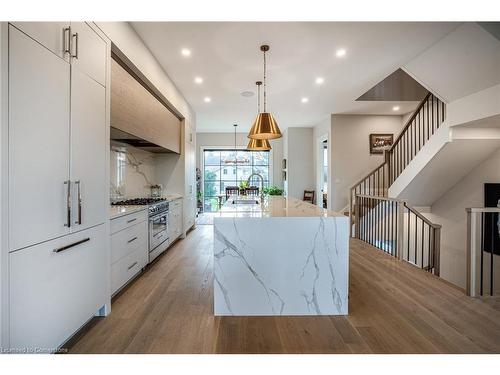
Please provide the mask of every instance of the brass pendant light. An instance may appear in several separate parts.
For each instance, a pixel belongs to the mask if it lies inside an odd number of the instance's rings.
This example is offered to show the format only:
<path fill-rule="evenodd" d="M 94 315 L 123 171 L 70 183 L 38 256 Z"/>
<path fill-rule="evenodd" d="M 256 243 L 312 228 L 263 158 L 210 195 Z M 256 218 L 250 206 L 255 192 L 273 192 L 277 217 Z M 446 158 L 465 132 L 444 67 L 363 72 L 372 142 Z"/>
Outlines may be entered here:
<path fill-rule="evenodd" d="M 260 111 L 248 135 L 248 138 L 253 139 L 267 140 L 272 139 L 276 139 L 282 137 L 282 135 L 277 123 L 271 113 L 266 112 L 266 52 L 270 50 L 268 45 L 262 45 L 259 49 L 263 52 L 264 70 L 263 82 L 264 84 L 264 112 L 260 113 Z"/>
<path fill-rule="evenodd" d="M 271 150 L 271 146 L 268 140 L 266 139 L 250 139 L 248 144 L 247 146 L 247 150 L 254 151 L 266 151 Z M 263 83 L 261 81 L 257 81 L 256 83 L 258 90 L 258 113 L 260 113 L 260 87 Z"/>

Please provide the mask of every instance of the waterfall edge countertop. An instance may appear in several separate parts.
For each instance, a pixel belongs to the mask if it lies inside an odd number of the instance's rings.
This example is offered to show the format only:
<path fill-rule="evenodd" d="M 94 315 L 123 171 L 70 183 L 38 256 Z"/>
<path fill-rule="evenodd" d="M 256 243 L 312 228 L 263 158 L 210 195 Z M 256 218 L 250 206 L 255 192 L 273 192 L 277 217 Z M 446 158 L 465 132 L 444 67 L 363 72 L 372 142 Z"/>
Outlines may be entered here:
<path fill-rule="evenodd" d="M 318 206 L 298 199 L 279 196 L 266 196 L 261 203 L 260 197 L 252 196 L 241 196 L 231 195 L 219 212 L 215 214 L 215 217 L 306 217 L 346 217 L 340 213 L 322 208 Z M 253 204 L 250 202 L 258 202 Z"/>
<path fill-rule="evenodd" d="M 230 198 L 214 218 L 214 315 L 253 316 L 324 315 L 344 315 L 348 314 L 349 224 L 348 217 L 296 199 L 273 196 L 265 198 L 262 203 L 248 203 L 249 199 L 259 201 L 258 197 L 241 197 Z"/>

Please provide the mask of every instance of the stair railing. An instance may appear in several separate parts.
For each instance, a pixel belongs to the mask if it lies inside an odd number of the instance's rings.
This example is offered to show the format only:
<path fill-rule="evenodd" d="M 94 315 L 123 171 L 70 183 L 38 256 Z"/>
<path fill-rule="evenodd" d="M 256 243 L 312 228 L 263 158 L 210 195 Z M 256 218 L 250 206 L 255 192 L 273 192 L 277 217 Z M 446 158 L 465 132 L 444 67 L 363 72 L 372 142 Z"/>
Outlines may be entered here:
<path fill-rule="evenodd" d="M 440 247 L 441 225 L 433 223 L 403 200 L 385 197 L 356 194 L 355 199 L 355 237 L 397 258 L 408 262 L 438 276 L 440 272 Z"/>
<path fill-rule="evenodd" d="M 429 92 L 421 102 L 411 117 L 407 120 L 406 124 L 390 148 L 385 154 L 387 162 L 389 166 L 389 185 L 393 183 L 411 161 L 445 120 L 445 104 L 435 96 Z"/>
<path fill-rule="evenodd" d="M 429 92 L 419 104 L 390 148 L 384 152 L 384 162 L 371 172 L 351 187 L 349 195 L 349 202 L 351 217 L 351 229 L 355 219 L 353 216 L 355 200 L 355 195 L 371 195 L 381 197 L 387 197 L 389 188 L 396 179 L 445 120 L 445 104 L 434 95 Z"/>
<path fill-rule="evenodd" d="M 467 269 L 466 292 L 470 297 L 500 295 L 500 261 L 500 208 L 488 207 L 480 208 L 467 208 Z"/>

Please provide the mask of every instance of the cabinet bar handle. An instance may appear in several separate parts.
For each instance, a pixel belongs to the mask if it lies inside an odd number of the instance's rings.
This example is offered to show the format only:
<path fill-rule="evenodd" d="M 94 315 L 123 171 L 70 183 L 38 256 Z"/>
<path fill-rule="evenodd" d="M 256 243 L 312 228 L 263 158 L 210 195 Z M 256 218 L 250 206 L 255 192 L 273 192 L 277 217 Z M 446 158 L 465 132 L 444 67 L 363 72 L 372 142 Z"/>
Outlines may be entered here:
<path fill-rule="evenodd" d="M 132 269 L 135 265 L 137 265 L 138 262 L 136 260 L 133 264 L 128 267 L 128 270 Z"/>
<path fill-rule="evenodd" d="M 81 184 L 80 180 L 76 180 L 78 181 L 75 181 L 75 185 L 77 185 L 77 193 L 78 207 L 78 211 L 76 224 L 82 225 L 82 205 L 81 188 Z"/>
<path fill-rule="evenodd" d="M 135 219 L 131 219 L 126 222 L 129 223 L 133 222 L 137 220 L 137 218 L 133 218 Z"/>
<path fill-rule="evenodd" d="M 79 47 L 78 43 L 79 41 L 79 37 L 78 32 L 72 35 L 72 37 L 75 41 L 75 54 L 73 55 L 70 56 L 77 59 L 78 59 Z"/>
<path fill-rule="evenodd" d="M 67 228 L 71 227 L 71 182 L 72 181 L 68 180 L 63 183 L 68 186 L 67 187 L 66 203 L 67 207 L 66 211 L 67 217 L 66 224 L 63 226 L 69 227 Z"/>
<path fill-rule="evenodd" d="M 138 237 L 135 237 L 129 240 L 128 239 L 128 243 L 130 243 L 136 240 Z"/>
<path fill-rule="evenodd" d="M 90 239 L 91 238 L 86 238 L 71 244 L 58 248 L 54 249 L 53 252 L 58 253 L 66 250 L 81 244 L 89 241 Z"/>
<path fill-rule="evenodd" d="M 63 28 L 63 53 L 65 54 L 67 53 L 71 55 L 71 51 L 70 47 L 71 43 L 71 27 L 66 27 L 68 28 Z M 66 33 L 67 35 L 69 37 L 66 37 Z"/>

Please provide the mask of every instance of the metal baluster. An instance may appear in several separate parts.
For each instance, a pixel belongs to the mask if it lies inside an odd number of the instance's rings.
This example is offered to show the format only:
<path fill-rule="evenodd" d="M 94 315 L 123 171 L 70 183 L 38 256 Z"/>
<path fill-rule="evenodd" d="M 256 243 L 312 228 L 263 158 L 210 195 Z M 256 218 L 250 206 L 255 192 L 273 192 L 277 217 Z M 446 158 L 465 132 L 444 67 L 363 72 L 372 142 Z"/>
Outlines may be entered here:
<path fill-rule="evenodd" d="M 408 208 L 407 212 L 408 210 L 407 230 L 407 261 L 410 261 L 410 211 Z"/>
<path fill-rule="evenodd" d="M 418 227 L 417 225 L 418 223 L 417 216 L 418 215 L 414 214 L 415 218 L 415 228 L 414 235 L 415 239 L 414 244 L 414 262 L 417 266 L 418 264 L 418 259 L 417 254 L 418 256 L 417 249 L 417 231 Z"/>
<path fill-rule="evenodd" d="M 431 272 L 432 268 L 430 257 L 431 255 L 430 250 L 430 246 L 431 230 L 431 226 L 429 225 L 427 226 L 428 230 L 428 247 L 427 251 L 428 255 L 428 259 L 427 261 L 429 269 L 429 272 Z"/>
<path fill-rule="evenodd" d="M 480 261 L 481 265 L 480 270 L 480 294 L 482 297 L 483 293 L 483 283 L 484 273 L 483 269 L 484 261 L 484 222 L 485 214 L 483 211 L 481 214 L 481 240 L 480 238 L 481 246 L 481 257 Z"/>
<path fill-rule="evenodd" d="M 495 226 L 494 213 L 492 212 L 490 213 L 491 219 L 491 228 L 490 257 L 490 296 L 494 295 L 493 294 L 493 288 L 494 274 L 493 276 L 494 268 L 493 260 L 494 258 L 494 244 Z"/>
<path fill-rule="evenodd" d="M 422 269 L 424 266 L 424 260 L 423 256 L 424 252 L 424 223 L 423 219 L 421 219 L 422 223 L 421 232 L 421 257 Z"/>
<path fill-rule="evenodd" d="M 426 104 L 427 120 L 427 135 L 426 140 L 429 140 L 430 136 L 429 127 L 429 104 L 427 100 Z"/>

